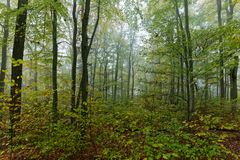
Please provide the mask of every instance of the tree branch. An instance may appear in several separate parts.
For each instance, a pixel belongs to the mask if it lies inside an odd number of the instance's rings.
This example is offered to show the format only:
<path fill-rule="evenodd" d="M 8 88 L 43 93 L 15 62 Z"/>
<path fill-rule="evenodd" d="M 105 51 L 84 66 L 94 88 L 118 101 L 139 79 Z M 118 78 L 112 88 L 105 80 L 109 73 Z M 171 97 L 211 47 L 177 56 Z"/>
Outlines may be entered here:
<path fill-rule="evenodd" d="M 98 0 L 98 5 L 97 18 L 94 28 L 91 38 L 90 43 L 88 47 L 88 54 L 89 54 L 93 41 L 96 33 L 99 21 L 100 17 L 100 4 L 101 4 L 100 0 Z"/>

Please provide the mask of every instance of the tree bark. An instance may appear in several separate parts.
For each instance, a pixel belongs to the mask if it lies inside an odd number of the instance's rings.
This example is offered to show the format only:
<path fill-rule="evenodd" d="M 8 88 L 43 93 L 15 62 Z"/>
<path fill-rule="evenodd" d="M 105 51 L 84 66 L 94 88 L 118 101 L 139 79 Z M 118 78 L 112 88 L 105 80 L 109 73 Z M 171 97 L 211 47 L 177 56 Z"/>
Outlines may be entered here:
<path fill-rule="evenodd" d="M 100 0 L 98 0 L 98 9 L 97 18 L 91 38 L 90 43 L 88 41 L 88 25 L 89 21 L 90 9 L 91 0 L 86 0 L 85 2 L 84 15 L 83 13 L 82 24 L 82 41 L 81 46 L 82 64 L 83 66 L 81 83 L 82 103 L 82 107 L 81 114 L 85 119 L 88 114 L 88 58 L 93 41 L 97 28 L 99 20 L 100 14 Z"/>
<path fill-rule="evenodd" d="M 117 54 L 116 64 L 115 68 L 115 72 L 114 87 L 114 103 L 116 103 L 117 93 L 117 87 L 118 77 L 119 63 L 119 58 L 120 52 L 119 54 L 120 50 L 119 49 L 120 47 L 118 43 L 116 54 Z"/>
<path fill-rule="evenodd" d="M 188 59 L 189 63 L 189 69 L 188 67 L 189 73 L 189 82 L 190 88 L 189 86 L 190 90 L 190 111 L 191 113 L 195 111 L 195 97 L 194 88 L 195 82 L 194 84 L 193 70 L 193 66 L 192 49 L 192 43 L 190 30 L 189 23 L 188 5 L 188 0 L 184 0 L 184 4 L 185 18 L 185 28 L 187 44 Z"/>
<path fill-rule="evenodd" d="M 5 78 L 5 74 L 7 67 L 6 62 L 7 64 L 7 53 L 8 45 L 9 29 L 9 17 L 7 16 L 6 15 L 3 26 L 3 30 L 4 34 L 2 44 L 2 59 L 0 75 L 0 94 L 4 95 L 5 81 L 4 83 Z M 0 122 L 2 119 L 2 115 L 1 110 L 2 112 L 2 107 L 3 107 L 1 103 L 0 106 Z M 10 0 L 7 0 L 7 7 L 10 8 Z"/>
<path fill-rule="evenodd" d="M 93 71 L 92 84 L 92 89 L 93 95 L 94 97 L 95 87 L 95 83 L 96 75 L 97 61 L 97 56 L 98 52 L 96 52 L 94 58 L 94 62 Z"/>
<path fill-rule="evenodd" d="M 129 36 L 131 36 L 130 51 L 128 58 L 128 72 L 127 87 L 127 99 L 131 98 L 130 97 L 130 90 L 131 76 L 132 72 L 131 74 L 132 68 L 132 56 L 133 52 L 132 54 L 133 50 L 134 40 L 135 33 L 130 33 L 131 35 Z"/>
<path fill-rule="evenodd" d="M 183 24 L 179 10 L 179 8 L 177 0 L 175 0 L 176 14 L 177 16 L 179 21 L 178 21 L 180 29 L 181 35 L 181 44 L 183 48 L 183 54 L 184 52 L 183 61 L 185 62 L 186 72 L 186 91 L 187 109 L 187 119 L 190 120 L 192 115 L 191 103 L 190 86 L 190 79 L 189 60 L 188 50 L 187 43 L 187 39 L 185 34 L 186 34 L 184 30 Z M 184 5 L 185 13 L 185 17 L 189 15 L 187 15 L 188 13 L 188 7 L 186 7 L 186 5 Z M 184 4 L 189 2 L 184 1 Z M 188 3 L 187 5 L 188 6 Z"/>
<path fill-rule="evenodd" d="M 219 75 L 220 80 L 219 85 L 220 83 L 220 99 L 223 100 L 225 99 L 225 94 L 224 85 L 225 87 L 224 78 L 224 65 L 223 54 L 223 50 L 221 44 L 222 46 L 223 38 L 221 34 L 219 37 L 219 45 L 220 43 L 219 52 L 220 57 L 219 61 L 220 67 L 220 71 Z M 218 24 L 219 28 L 223 27 L 222 26 L 222 1 L 220 0 L 216 0 L 217 4 L 217 8 Z"/>
<path fill-rule="evenodd" d="M 71 91 L 72 89 L 71 102 L 71 111 L 74 112 L 76 111 L 74 111 L 76 108 L 76 76 L 77 60 L 77 31 L 78 33 L 77 24 L 77 19 L 76 12 L 77 4 L 77 0 L 73 0 L 73 9 L 72 13 L 73 23 L 73 37 L 72 46 L 73 50 L 72 63 L 72 84 Z M 71 118 L 71 122 L 73 123 L 74 122 L 74 118 Z"/>
<path fill-rule="evenodd" d="M 4 33 L 2 45 L 2 61 L 1 65 L 0 82 L 0 93 L 4 94 L 4 90 L 5 84 L 4 80 L 5 78 L 5 74 L 7 67 L 7 51 L 8 45 L 9 29 L 9 17 L 7 16 L 6 15 L 3 27 Z M 10 0 L 7 0 L 7 6 L 10 10 Z"/>
<path fill-rule="evenodd" d="M 135 98 L 134 97 L 134 93 L 135 81 L 135 73 L 134 62 L 132 58 L 132 81 L 131 94 L 131 99 Z"/>
<path fill-rule="evenodd" d="M 107 70 L 108 66 L 108 58 L 106 57 L 104 68 L 104 73 L 103 77 L 104 75 L 103 80 L 103 89 L 105 101 L 109 100 L 108 99 L 108 84 L 107 86 L 108 80 L 108 74 Z"/>
<path fill-rule="evenodd" d="M 53 123 L 57 123 L 58 119 L 58 92 L 57 75 L 58 52 L 57 35 L 57 12 L 55 8 L 53 8 L 52 11 L 52 42 L 53 48 L 52 52 L 53 56 L 52 63 L 52 84 L 53 96 L 52 113 L 52 119 Z M 53 1 L 56 3 L 57 3 L 57 0 Z"/>
<path fill-rule="evenodd" d="M 238 56 L 234 56 L 234 65 L 230 70 L 230 97 L 232 105 L 232 114 L 235 114 L 237 109 L 237 100 L 238 96 L 237 81 L 237 75 L 239 62 L 239 58 Z"/>
<path fill-rule="evenodd" d="M 121 72 L 120 70 L 121 78 L 121 100 L 123 100 L 124 96 L 124 83 L 123 70 L 123 61 L 121 57 Z"/>
<path fill-rule="evenodd" d="M 21 99 L 22 79 L 22 74 L 24 50 L 25 37 L 26 31 L 27 11 L 26 5 L 28 4 L 28 0 L 18 0 L 18 10 L 24 11 L 17 15 L 16 21 L 15 32 L 13 48 L 12 61 L 12 69 L 11 80 L 14 84 L 11 87 L 11 104 L 9 108 L 10 118 L 10 129 L 11 141 L 15 134 L 17 124 L 20 120 L 21 108 Z M 17 66 L 15 62 L 19 62 L 17 64 Z"/>
<path fill-rule="evenodd" d="M 239 58 L 238 56 L 234 56 L 233 58 L 234 64 L 235 65 L 230 68 L 230 97 L 232 108 L 232 114 L 234 115 L 236 113 L 237 107 L 238 89 L 237 86 L 237 75 L 239 62 Z M 233 17 L 234 9 L 234 5 L 232 1 L 233 0 L 228 0 L 227 17 L 227 22 L 230 23 L 232 21 Z"/>

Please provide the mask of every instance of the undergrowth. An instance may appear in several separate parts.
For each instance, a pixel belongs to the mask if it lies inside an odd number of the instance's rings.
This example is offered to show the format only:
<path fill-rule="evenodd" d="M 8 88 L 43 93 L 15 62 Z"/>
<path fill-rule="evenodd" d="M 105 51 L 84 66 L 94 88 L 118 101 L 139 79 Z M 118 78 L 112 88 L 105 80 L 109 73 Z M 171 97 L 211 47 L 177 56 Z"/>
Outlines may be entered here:
<path fill-rule="evenodd" d="M 194 114 L 192 121 L 185 121 L 186 117 L 184 112 L 177 106 L 171 105 L 156 106 L 149 108 L 138 102 L 134 102 L 108 106 L 102 103 L 94 104 L 91 109 L 91 113 L 87 121 L 87 128 L 83 137 L 81 130 L 81 118 L 77 119 L 75 124 L 71 124 L 69 120 L 72 114 L 61 113 L 61 119 L 57 124 L 53 125 L 48 121 L 50 114 L 39 114 L 50 112 L 45 106 L 37 106 L 34 110 L 31 106 L 26 106 L 20 126 L 21 130 L 18 135 L 14 140 L 14 147 L 10 147 L 8 140 L 7 128 L 2 127 L 0 131 L 2 142 L 0 155 L 1 154 L 2 159 L 8 157 L 12 152 L 16 159 L 76 159 L 143 159 L 147 160 L 162 159 L 239 159 L 238 151 L 230 148 L 226 142 L 229 137 L 233 138 L 231 131 L 236 131 L 236 136 L 239 136 L 239 132 L 238 116 L 234 120 L 229 117 L 223 117 L 212 113 L 204 114 L 199 111 Z"/>

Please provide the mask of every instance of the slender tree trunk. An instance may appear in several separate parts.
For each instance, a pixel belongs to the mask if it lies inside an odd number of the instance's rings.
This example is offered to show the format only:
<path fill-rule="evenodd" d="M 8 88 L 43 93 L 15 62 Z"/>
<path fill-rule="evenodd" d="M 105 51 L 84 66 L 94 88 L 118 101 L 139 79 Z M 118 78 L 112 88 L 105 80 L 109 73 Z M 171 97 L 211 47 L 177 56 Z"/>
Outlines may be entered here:
<path fill-rule="evenodd" d="M 134 40 L 135 33 L 131 33 L 130 37 L 131 35 L 131 37 L 130 52 L 128 58 L 128 72 L 127 87 L 127 99 L 129 99 L 130 95 L 130 88 L 131 76 L 132 72 L 131 74 L 132 66 L 132 56 L 133 52 L 132 54 L 133 50 Z"/>
<path fill-rule="evenodd" d="M 100 0 L 98 0 L 98 10 L 96 23 L 94 27 L 94 30 L 91 37 L 90 44 L 88 41 L 88 25 L 89 21 L 90 9 L 91 0 L 86 0 L 85 2 L 83 18 L 82 19 L 82 33 L 81 31 L 82 37 L 81 50 L 83 70 L 82 71 L 81 87 L 82 95 L 82 104 L 81 116 L 82 114 L 83 118 L 86 118 L 88 114 L 88 58 L 93 41 L 97 28 L 99 20 L 100 12 Z"/>
<path fill-rule="evenodd" d="M 221 44 L 222 46 L 223 38 L 221 34 L 219 37 L 219 42 L 220 46 L 219 50 L 220 60 L 219 59 L 220 67 L 220 72 L 219 76 L 220 80 L 220 96 L 221 100 L 224 100 L 225 99 L 224 80 L 224 67 L 223 69 L 224 65 L 223 54 L 223 50 Z M 223 27 L 222 26 L 222 1 L 220 0 L 216 0 L 217 4 L 217 8 L 218 24 L 219 28 Z"/>
<path fill-rule="evenodd" d="M 5 78 L 5 74 L 7 67 L 6 62 L 7 64 L 7 51 L 8 45 L 9 29 L 9 20 L 8 16 L 6 16 L 4 22 L 3 26 L 3 30 L 4 34 L 2 44 L 2 59 L 0 75 L 0 94 L 4 94 L 5 82 L 4 83 Z M 1 114 L 2 108 L 2 104 L 0 104 L 0 122 L 2 119 L 2 112 Z M 10 0 L 7 0 L 7 7 L 10 8 Z"/>
<path fill-rule="evenodd" d="M 34 69 L 35 67 L 34 78 L 34 84 L 35 82 L 34 86 L 34 90 L 37 91 L 38 91 L 38 61 L 39 60 L 35 59 L 35 64 L 33 65 L 35 65 Z"/>
<path fill-rule="evenodd" d="M 93 71 L 92 84 L 92 88 L 93 94 L 94 96 L 95 88 L 95 83 L 96 75 L 97 61 L 97 51 L 95 54 L 94 61 Z"/>
<path fill-rule="evenodd" d="M 184 100 L 185 96 L 185 91 L 184 87 L 185 89 L 184 84 L 184 66 L 183 57 L 181 54 L 180 60 L 181 74 L 181 79 L 180 77 L 181 81 L 181 95 L 183 98 Z"/>
<path fill-rule="evenodd" d="M 237 109 L 237 100 L 238 96 L 237 81 L 237 74 L 238 70 L 239 60 L 238 56 L 234 56 L 234 63 L 235 61 L 234 65 L 235 64 L 230 70 L 230 97 L 232 104 L 232 114 L 235 114 Z"/>
<path fill-rule="evenodd" d="M 100 63 L 99 76 L 99 84 L 98 88 L 99 86 L 99 91 L 102 92 L 103 90 L 103 86 L 102 77 L 103 73 L 102 72 L 103 68 L 102 70 L 103 66 L 101 62 Z"/>
<path fill-rule="evenodd" d="M 76 107 L 77 109 L 80 105 L 81 95 L 81 81 L 80 83 L 78 93 L 76 103 Z"/>
<path fill-rule="evenodd" d="M 188 0 L 184 0 L 184 4 L 185 18 L 185 29 L 187 41 L 187 50 L 188 54 L 189 68 L 188 67 L 189 73 L 189 82 L 190 88 L 189 86 L 190 90 L 190 107 L 191 113 L 195 111 L 195 97 L 194 88 L 195 82 L 194 84 L 193 69 L 193 65 L 192 50 L 192 46 L 191 35 L 189 26 L 189 22 L 188 7 Z"/>
<path fill-rule="evenodd" d="M 114 104 L 116 102 L 117 94 L 117 87 L 118 77 L 119 63 L 119 55 L 120 55 L 119 51 L 120 53 L 119 48 L 120 47 L 118 44 L 117 49 L 117 53 L 116 51 L 117 56 L 115 69 L 115 73 L 114 88 Z"/>
<path fill-rule="evenodd" d="M 4 34 L 3 38 L 2 47 L 2 61 L 1 65 L 0 82 L 0 93 L 4 94 L 5 81 L 4 83 L 6 68 L 7 70 L 7 51 L 8 45 L 9 29 L 9 17 L 7 16 L 6 15 L 3 28 L 4 32 L 3 34 Z M 10 0 L 7 0 L 7 7 L 10 8 Z"/>
<path fill-rule="evenodd" d="M 57 35 L 57 12 L 55 8 L 53 8 L 52 11 L 52 37 L 53 43 L 52 41 L 53 46 L 53 50 L 52 51 L 53 55 L 52 66 L 52 82 L 53 96 L 52 113 L 52 119 L 53 123 L 56 123 L 58 120 L 58 93 L 57 76 L 57 70 L 58 52 Z M 55 0 L 55 3 L 57 3 L 57 0 Z"/>
<path fill-rule="evenodd" d="M 179 79 L 180 83 L 179 81 L 180 84 L 181 96 L 184 100 L 185 96 L 184 83 L 184 60 L 183 53 L 181 53 L 179 57 L 181 58 L 179 58 L 180 68 L 180 81 Z M 175 1 L 176 13 L 177 30 L 177 40 L 179 44 L 180 45 L 184 44 L 183 43 L 180 37 L 181 37 L 181 34 L 180 33 L 184 31 L 182 30 L 183 28 L 182 22 L 180 18 L 178 7 L 178 5 L 177 1 Z M 182 28 L 181 30 L 180 32 L 180 28 Z M 179 26 L 181 25 L 182 27 Z"/>
<path fill-rule="evenodd" d="M 88 48 L 89 50 L 88 41 L 88 25 L 90 10 L 90 0 L 86 0 L 85 2 L 85 6 L 84 13 L 82 21 L 82 42 L 81 46 L 82 62 L 83 67 L 82 74 L 81 86 L 82 92 L 82 112 L 81 112 L 83 117 L 86 117 L 88 110 L 87 106 L 88 92 L 88 53 L 89 55 Z"/>
<path fill-rule="evenodd" d="M 171 72 L 172 76 L 171 74 L 170 85 L 169 100 L 170 104 L 174 104 L 175 98 L 175 75 L 174 70 L 175 66 L 172 58 L 171 65 L 171 69 L 172 71 Z"/>
<path fill-rule="evenodd" d="M 230 98 L 232 105 L 232 114 L 234 115 L 236 113 L 237 107 L 238 89 L 237 86 L 237 75 L 239 62 L 239 58 L 238 56 L 234 56 L 233 58 L 234 64 L 235 65 L 230 68 Z M 227 17 L 227 22 L 230 23 L 232 21 L 233 17 L 234 9 L 234 5 L 232 1 L 233 0 L 228 0 Z"/>
<path fill-rule="evenodd" d="M 109 100 L 108 99 L 108 74 L 107 70 L 108 66 L 108 60 L 106 57 L 106 61 L 104 67 L 104 75 L 102 76 L 104 76 L 103 80 L 104 78 L 103 87 L 103 91 L 105 96 L 103 97 L 105 97 L 105 101 Z"/>
<path fill-rule="evenodd" d="M 73 8 L 72 15 L 74 28 L 73 26 L 73 39 L 72 46 L 73 50 L 72 63 L 72 85 L 71 90 L 72 88 L 71 103 L 71 111 L 74 112 L 76 111 L 74 111 L 76 108 L 76 76 L 77 60 L 77 31 L 78 33 L 77 24 L 77 19 L 76 12 L 77 4 L 77 0 L 73 0 Z M 74 122 L 74 118 L 71 118 L 71 122 L 73 123 Z"/>
<path fill-rule="evenodd" d="M 114 101 L 114 85 L 115 87 L 114 82 L 115 78 L 114 80 L 115 74 L 115 67 L 114 69 L 115 61 L 115 57 L 113 56 L 112 70 L 111 73 L 111 84 L 112 82 L 111 87 L 112 101 L 113 103 Z"/>
<path fill-rule="evenodd" d="M 135 73 L 134 62 L 132 59 L 132 81 L 131 94 L 131 99 L 135 98 L 134 97 L 134 93 L 135 81 Z"/>
<path fill-rule="evenodd" d="M 120 70 L 121 74 L 121 100 L 123 100 L 124 96 L 124 84 L 123 71 L 123 60 L 121 60 L 121 72 Z"/>
<path fill-rule="evenodd" d="M 179 11 L 178 5 L 178 1 L 176 0 L 175 0 L 176 14 L 178 18 L 179 22 L 180 32 L 181 30 L 181 36 L 182 40 L 181 41 L 184 53 L 183 61 L 185 62 L 186 72 L 186 93 L 187 109 L 187 119 L 190 120 L 192 115 L 191 108 L 192 107 L 191 104 L 190 99 L 191 101 L 190 88 L 190 79 L 189 60 L 188 49 L 187 45 L 187 41 L 183 26 L 183 24 Z M 184 6 L 185 12 L 185 17 L 188 16 L 188 7 L 187 8 L 185 4 Z M 184 4 L 189 2 L 184 1 Z M 188 4 L 186 5 L 188 6 Z M 186 17 L 185 19 L 187 19 Z"/>
<path fill-rule="evenodd" d="M 204 104 L 206 107 L 209 95 L 208 90 L 209 90 L 208 87 L 209 83 L 208 85 L 208 74 L 205 75 L 205 80 L 204 93 Z"/>
<path fill-rule="evenodd" d="M 130 87 L 131 73 L 131 56 L 132 52 L 130 52 L 128 59 L 128 75 L 127 88 L 127 99 L 129 99 L 130 93 Z"/>
<path fill-rule="evenodd" d="M 10 129 L 11 141 L 13 136 L 15 136 L 16 126 L 19 121 L 20 121 L 21 107 L 21 98 L 22 80 L 22 76 L 23 62 L 22 64 L 24 53 L 24 48 L 26 29 L 27 13 L 27 9 L 24 7 L 28 4 L 28 0 L 19 0 L 18 3 L 18 10 L 22 10 L 22 12 L 21 13 L 17 15 L 16 22 L 15 32 L 13 48 L 12 61 L 12 68 L 11 81 L 15 83 L 11 86 L 11 99 L 12 97 L 10 108 L 9 106 L 10 118 Z M 16 65 L 15 61 L 19 61 L 18 65 Z"/>
<path fill-rule="evenodd" d="M 225 75 L 224 76 L 225 80 L 224 78 L 225 84 L 224 88 L 225 87 L 224 89 L 225 91 L 225 99 L 228 100 L 229 92 L 228 94 L 229 89 L 228 88 L 229 84 L 228 79 L 228 72 L 226 68 L 225 71 Z"/>

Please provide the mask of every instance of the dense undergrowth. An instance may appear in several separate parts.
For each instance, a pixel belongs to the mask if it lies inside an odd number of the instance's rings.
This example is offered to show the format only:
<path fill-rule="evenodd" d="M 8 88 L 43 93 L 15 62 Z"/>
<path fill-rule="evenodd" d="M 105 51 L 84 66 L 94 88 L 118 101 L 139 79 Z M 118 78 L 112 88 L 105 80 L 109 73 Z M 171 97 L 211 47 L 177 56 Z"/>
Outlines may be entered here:
<path fill-rule="evenodd" d="M 231 115 L 216 111 L 217 106 L 213 104 L 204 109 L 199 108 L 197 112 L 193 115 L 193 119 L 189 122 L 185 121 L 186 115 L 181 107 L 172 105 L 158 105 L 158 103 L 151 107 L 147 106 L 140 100 L 134 102 L 111 105 L 107 105 L 101 102 L 97 102 L 91 106 L 91 113 L 87 122 L 87 129 L 83 137 L 80 123 L 82 118 L 76 115 L 77 120 L 75 124 L 71 125 L 69 119 L 73 115 L 62 110 L 61 115 L 61 120 L 53 126 L 50 122 L 48 104 L 35 106 L 30 105 L 25 107 L 23 114 L 19 132 L 17 136 L 14 140 L 14 146 L 10 147 L 8 140 L 7 126 L 1 125 L 1 146 L 0 159 L 8 159 L 11 155 L 13 159 L 88 159 L 145 159 L 149 160 L 160 159 L 239 159 L 240 151 L 240 143 L 239 120 L 237 116 L 233 118 Z M 211 113 L 211 109 L 215 111 Z"/>

